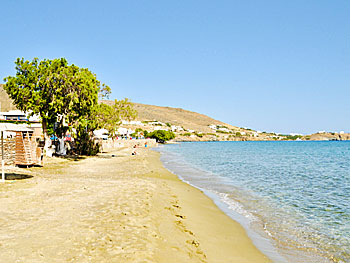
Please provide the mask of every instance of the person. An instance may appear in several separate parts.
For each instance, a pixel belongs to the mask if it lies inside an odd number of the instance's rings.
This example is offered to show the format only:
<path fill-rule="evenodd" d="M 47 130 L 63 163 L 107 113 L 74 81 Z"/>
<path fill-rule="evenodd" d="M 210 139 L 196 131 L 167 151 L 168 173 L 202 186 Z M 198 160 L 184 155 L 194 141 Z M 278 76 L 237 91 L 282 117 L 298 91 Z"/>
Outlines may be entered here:
<path fill-rule="evenodd" d="M 135 149 L 132 153 L 132 155 L 137 155 L 137 153 Z"/>
<path fill-rule="evenodd" d="M 145 146 L 147 149 L 147 143 L 146 141 Z"/>

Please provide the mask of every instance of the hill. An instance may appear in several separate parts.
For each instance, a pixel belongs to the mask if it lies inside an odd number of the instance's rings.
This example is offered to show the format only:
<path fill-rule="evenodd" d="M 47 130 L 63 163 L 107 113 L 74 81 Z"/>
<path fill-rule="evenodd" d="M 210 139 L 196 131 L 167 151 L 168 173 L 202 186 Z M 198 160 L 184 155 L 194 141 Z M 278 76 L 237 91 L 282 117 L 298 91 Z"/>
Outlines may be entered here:
<path fill-rule="evenodd" d="M 172 130 L 176 132 L 176 140 L 181 141 L 209 141 L 216 140 L 214 141 L 231 140 L 265 140 L 272 139 L 273 134 L 260 133 L 228 124 L 199 113 L 186 110 L 179 108 L 165 107 L 138 103 L 134 103 L 134 109 L 137 110 L 138 114 L 137 120 L 143 123 L 142 125 L 134 128 L 141 128 L 148 131 L 152 131 L 158 128 Z M 113 101 L 103 100 L 102 102 L 110 105 L 114 103 Z"/>
<path fill-rule="evenodd" d="M 16 108 L 13 104 L 11 99 L 9 97 L 5 90 L 3 88 L 3 84 L 0 84 L 0 112 L 6 112 L 11 110 L 15 110 Z"/>
<path fill-rule="evenodd" d="M 134 103 L 134 107 L 138 113 L 138 120 L 142 121 L 149 120 L 156 120 L 165 123 L 169 123 L 173 125 L 180 126 L 188 130 L 193 130 L 204 133 L 213 132 L 209 125 L 214 125 L 227 127 L 229 129 L 237 131 L 243 130 L 241 128 L 224 123 L 220 121 L 214 119 L 205 115 L 190 111 L 179 108 L 163 107 L 159 106 L 149 105 L 138 103 Z"/>

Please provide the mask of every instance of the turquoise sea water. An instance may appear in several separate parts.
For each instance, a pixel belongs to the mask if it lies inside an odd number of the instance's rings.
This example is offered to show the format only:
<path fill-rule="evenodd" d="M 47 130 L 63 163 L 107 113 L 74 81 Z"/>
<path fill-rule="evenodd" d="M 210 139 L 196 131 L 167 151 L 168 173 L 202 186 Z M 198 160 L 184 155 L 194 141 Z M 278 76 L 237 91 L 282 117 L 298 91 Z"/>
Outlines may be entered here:
<path fill-rule="evenodd" d="M 255 244 L 276 262 L 350 262 L 350 142 L 202 142 L 198 143 L 183 143 L 175 145 L 168 145 L 158 148 L 162 153 L 161 159 L 167 168 L 178 175 L 184 180 L 202 189 L 217 202 L 224 211 L 244 225 Z"/>

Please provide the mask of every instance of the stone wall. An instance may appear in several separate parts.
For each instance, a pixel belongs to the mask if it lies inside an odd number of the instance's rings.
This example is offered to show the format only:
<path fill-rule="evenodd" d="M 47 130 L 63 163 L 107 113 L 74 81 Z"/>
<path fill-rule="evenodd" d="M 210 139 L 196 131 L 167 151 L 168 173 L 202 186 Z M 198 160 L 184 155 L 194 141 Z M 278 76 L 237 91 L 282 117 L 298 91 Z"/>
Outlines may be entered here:
<path fill-rule="evenodd" d="M 153 147 L 157 146 L 156 140 L 154 139 L 138 139 L 128 140 L 124 139 L 120 140 L 114 140 L 110 139 L 108 140 L 102 140 L 102 145 L 103 149 L 110 149 L 124 147 L 130 147 L 130 148 L 136 145 L 136 146 L 140 147 L 144 147 L 146 142 L 148 147 Z"/>
<path fill-rule="evenodd" d="M 5 165 L 14 165 L 15 161 L 15 138 L 10 138 L 8 139 L 4 139 L 4 153 Z M 0 160 L 2 160 L 1 142 L 1 138 L 0 141 Z"/>

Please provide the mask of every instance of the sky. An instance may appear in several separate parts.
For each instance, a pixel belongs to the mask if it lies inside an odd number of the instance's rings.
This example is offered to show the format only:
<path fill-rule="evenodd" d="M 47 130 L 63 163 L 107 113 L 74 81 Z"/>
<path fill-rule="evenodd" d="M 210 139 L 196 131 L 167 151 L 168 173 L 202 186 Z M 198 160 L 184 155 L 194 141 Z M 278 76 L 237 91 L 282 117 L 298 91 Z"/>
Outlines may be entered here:
<path fill-rule="evenodd" d="M 112 88 L 111 99 L 129 98 L 133 102 L 181 108 L 201 113 L 235 126 L 270 132 L 308 134 L 323 130 L 330 131 L 350 131 L 350 1 L 308 0 L 279 1 L 191 0 L 175 0 L 73 1 L 44 1 L 2 0 L 0 11 L 0 84 L 4 77 L 15 74 L 14 62 L 18 56 L 31 61 L 34 57 L 49 59 L 64 57 L 72 64 L 89 69 L 96 74 L 98 79 Z"/>

